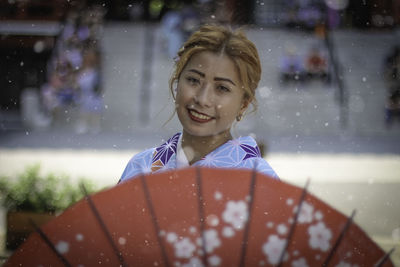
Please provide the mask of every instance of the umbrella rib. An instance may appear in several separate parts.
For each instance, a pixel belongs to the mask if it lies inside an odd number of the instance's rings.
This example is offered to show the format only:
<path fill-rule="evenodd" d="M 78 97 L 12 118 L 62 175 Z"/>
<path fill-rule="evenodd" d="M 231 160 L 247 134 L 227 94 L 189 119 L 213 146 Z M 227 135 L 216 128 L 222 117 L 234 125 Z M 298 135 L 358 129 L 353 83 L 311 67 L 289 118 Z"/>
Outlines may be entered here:
<path fill-rule="evenodd" d="M 247 251 L 247 244 L 249 235 L 250 221 L 252 213 L 252 208 L 254 200 L 255 188 L 256 179 L 257 175 L 257 161 L 255 164 L 251 175 L 251 179 L 249 191 L 250 198 L 248 206 L 248 219 L 245 225 L 243 241 L 242 240 L 241 251 L 240 266 L 245 266 L 245 259 Z"/>
<path fill-rule="evenodd" d="M 202 255 L 204 266 L 208 266 L 207 256 L 206 251 L 206 240 L 204 236 L 204 231 L 205 227 L 204 222 L 204 206 L 202 184 L 202 177 L 200 167 L 196 167 L 196 172 L 197 190 L 199 206 L 200 232 L 201 233 L 202 245 L 203 257 Z"/>
<path fill-rule="evenodd" d="M 356 213 L 356 209 L 355 211 L 354 209 L 350 217 L 348 217 L 347 221 L 340 234 L 334 245 L 330 251 L 322 266 L 328 266 L 332 258 L 336 252 L 346 233 L 353 221 L 353 219 Z"/>
<path fill-rule="evenodd" d="M 374 267 L 378 267 L 383 266 L 384 263 L 390 259 L 390 255 L 394 252 L 395 248 L 393 247 L 390 251 L 385 254 L 374 266 Z"/>
<path fill-rule="evenodd" d="M 295 228 L 297 224 L 299 213 L 300 215 L 301 208 L 307 194 L 309 184 L 309 180 L 308 178 L 305 187 L 303 188 L 299 203 L 297 210 L 295 214 L 294 220 L 289 230 L 288 236 L 287 236 L 285 244 L 283 249 L 281 253 L 279 258 L 279 262 L 278 267 L 282 266 L 284 256 L 289 246 L 294 234 Z"/>
<path fill-rule="evenodd" d="M 146 180 L 146 179 L 145 175 L 141 175 L 140 178 L 145 196 L 145 197 L 150 213 L 156 233 L 156 237 L 161 249 L 162 257 L 166 265 L 166 266 L 170 266 L 165 248 L 159 234 L 160 233 L 160 229 L 157 218 L 155 214 L 154 206 L 153 206 L 150 194 Z"/>
<path fill-rule="evenodd" d="M 38 227 L 32 219 L 29 219 L 30 222 L 34 228 L 41 238 L 50 248 L 56 255 L 65 266 L 72 266 L 65 257 L 60 254 L 54 245 L 50 240 L 46 234 Z"/>
<path fill-rule="evenodd" d="M 119 261 L 122 266 L 127 266 L 122 254 L 119 250 L 114 241 L 106 225 L 99 212 L 87 191 L 84 185 L 85 184 L 81 184 L 82 191 L 83 191 L 85 195 L 85 199 L 89 205 L 90 209 L 95 217 L 107 239 L 115 253 L 118 258 Z"/>

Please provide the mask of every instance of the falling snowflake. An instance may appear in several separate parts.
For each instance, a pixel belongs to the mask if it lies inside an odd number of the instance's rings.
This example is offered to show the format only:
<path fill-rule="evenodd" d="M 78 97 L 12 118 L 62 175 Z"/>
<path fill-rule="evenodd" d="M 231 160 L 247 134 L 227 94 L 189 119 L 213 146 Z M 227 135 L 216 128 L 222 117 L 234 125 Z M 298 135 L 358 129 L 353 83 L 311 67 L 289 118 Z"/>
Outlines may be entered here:
<path fill-rule="evenodd" d="M 81 233 L 78 233 L 75 237 L 78 242 L 83 241 L 84 237 Z"/>
<path fill-rule="evenodd" d="M 168 233 L 166 237 L 167 241 L 167 242 L 172 243 L 176 242 L 178 237 L 177 236 L 175 233 Z"/>
<path fill-rule="evenodd" d="M 121 236 L 118 240 L 118 243 L 121 245 L 125 245 L 127 241 L 126 238 L 122 237 Z"/>
<path fill-rule="evenodd" d="M 69 250 L 69 244 L 67 242 L 63 241 L 59 241 L 56 246 L 56 250 L 61 254 L 64 254 L 68 252 Z"/>
<path fill-rule="evenodd" d="M 235 233 L 233 228 L 228 226 L 227 226 L 223 228 L 222 235 L 227 238 L 233 237 Z"/>
<path fill-rule="evenodd" d="M 267 98 L 271 95 L 272 91 L 272 88 L 266 87 L 268 86 L 264 86 L 260 88 L 259 87 L 259 92 L 261 97 L 263 98 Z"/>
<path fill-rule="evenodd" d="M 214 215 L 215 214 L 211 214 L 207 216 L 206 221 L 207 224 L 212 227 L 216 227 L 219 223 L 219 219 L 218 216 Z"/>
<path fill-rule="evenodd" d="M 216 191 L 214 195 L 215 200 L 221 200 L 222 198 L 222 193 L 218 191 Z"/>

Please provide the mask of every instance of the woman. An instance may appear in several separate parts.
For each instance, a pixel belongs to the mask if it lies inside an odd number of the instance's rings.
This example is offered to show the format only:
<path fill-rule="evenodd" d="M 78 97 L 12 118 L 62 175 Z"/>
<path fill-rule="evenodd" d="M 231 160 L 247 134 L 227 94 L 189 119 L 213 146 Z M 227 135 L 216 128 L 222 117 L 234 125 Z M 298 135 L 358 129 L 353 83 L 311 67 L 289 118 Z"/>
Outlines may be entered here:
<path fill-rule="evenodd" d="M 257 50 L 254 44 L 248 40 L 242 32 L 233 32 L 224 27 L 218 26 L 203 26 L 191 36 L 178 53 L 175 70 L 170 80 L 170 89 L 174 97 L 176 108 L 176 112 L 183 128 L 182 133 L 177 133 L 161 146 L 146 150 L 136 155 L 130 160 L 123 173 L 120 182 L 138 175 L 147 173 L 191 166 L 217 167 L 224 168 L 256 168 L 261 172 L 277 178 L 276 174 L 266 161 L 261 157 L 259 149 L 254 139 L 249 136 L 234 139 L 231 134 L 231 127 L 235 120 L 239 122 L 250 104 L 255 105 L 255 93 L 261 74 L 261 66 Z"/>

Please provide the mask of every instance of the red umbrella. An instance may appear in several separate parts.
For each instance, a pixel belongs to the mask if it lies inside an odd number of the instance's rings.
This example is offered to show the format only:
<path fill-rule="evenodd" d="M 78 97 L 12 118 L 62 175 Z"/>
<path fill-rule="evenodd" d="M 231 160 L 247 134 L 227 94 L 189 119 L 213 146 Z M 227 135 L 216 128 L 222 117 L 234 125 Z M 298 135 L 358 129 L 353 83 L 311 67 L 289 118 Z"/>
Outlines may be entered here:
<path fill-rule="evenodd" d="M 26 242 L 17 249 L 4 266 L 92 266 L 97 265 L 116 266 L 321 266 L 394 266 L 389 257 L 390 253 L 386 254 L 352 221 L 352 217 L 348 218 L 303 189 L 249 170 L 231 170 L 225 169 L 190 168 L 147 175 L 127 181 L 112 188 L 85 198 L 30 236 Z"/>

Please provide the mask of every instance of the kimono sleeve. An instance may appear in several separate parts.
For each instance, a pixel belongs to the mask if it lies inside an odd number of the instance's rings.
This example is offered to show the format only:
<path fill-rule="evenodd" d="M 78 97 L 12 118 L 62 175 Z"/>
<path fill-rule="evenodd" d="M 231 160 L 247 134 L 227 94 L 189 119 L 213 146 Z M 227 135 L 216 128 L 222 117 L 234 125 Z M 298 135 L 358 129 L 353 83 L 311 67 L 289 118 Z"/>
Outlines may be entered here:
<path fill-rule="evenodd" d="M 124 170 L 118 183 L 120 183 L 127 180 L 138 176 L 138 175 L 150 173 L 151 171 L 152 160 L 152 156 L 154 151 L 154 148 L 152 148 L 139 153 L 132 157 L 126 166 Z"/>
<path fill-rule="evenodd" d="M 271 177 L 272 178 L 279 180 L 279 177 L 273 169 L 265 159 L 258 157 L 253 157 L 255 158 L 248 159 L 246 160 L 246 164 L 248 168 L 254 168 L 255 165 L 256 167 L 258 172 L 265 174 Z"/>

